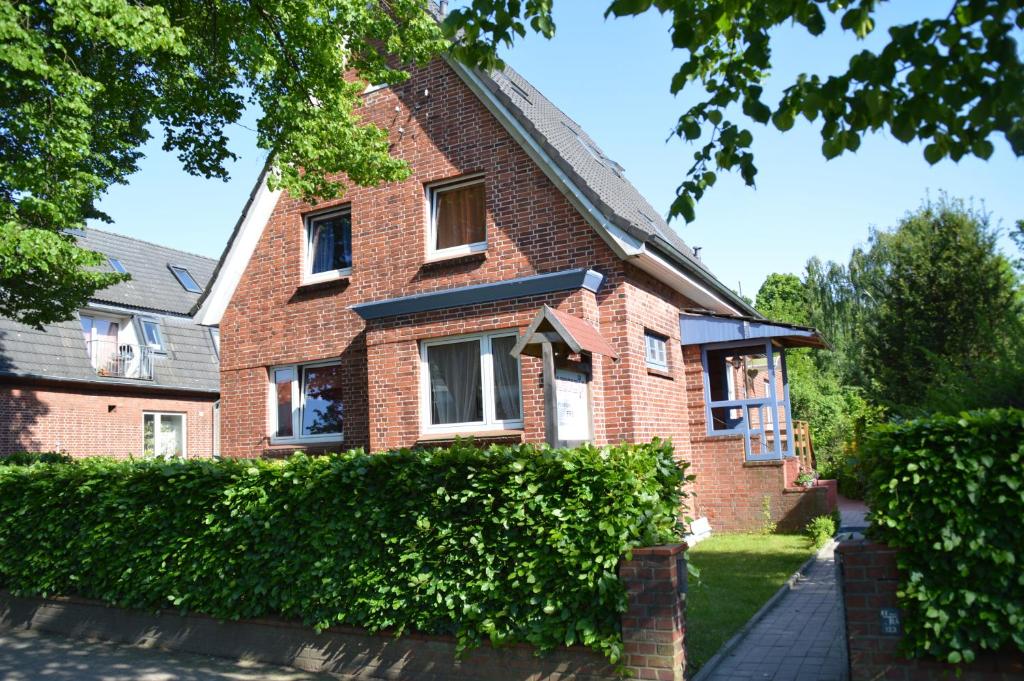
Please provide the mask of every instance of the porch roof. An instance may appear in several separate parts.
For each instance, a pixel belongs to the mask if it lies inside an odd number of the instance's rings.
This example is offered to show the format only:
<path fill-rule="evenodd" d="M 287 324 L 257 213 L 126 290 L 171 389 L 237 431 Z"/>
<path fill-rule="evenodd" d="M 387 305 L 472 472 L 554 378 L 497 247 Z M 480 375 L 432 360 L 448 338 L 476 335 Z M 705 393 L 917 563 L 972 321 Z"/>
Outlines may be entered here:
<path fill-rule="evenodd" d="M 539 355 L 534 346 L 538 338 L 549 338 L 548 332 L 554 333 L 573 352 L 582 352 L 605 355 L 613 359 L 618 359 L 617 353 L 593 326 L 583 319 L 548 306 L 544 305 L 511 352 L 512 355 L 526 354 L 535 356 Z"/>
<path fill-rule="evenodd" d="M 685 310 L 680 316 L 680 336 L 682 345 L 691 345 L 748 340 L 763 340 L 770 339 L 785 347 L 808 347 L 824 349 L 831 349 L 828 344 L 815 328 L 745 316 L 731 316 L 714 313 L 703 310 Z"/>

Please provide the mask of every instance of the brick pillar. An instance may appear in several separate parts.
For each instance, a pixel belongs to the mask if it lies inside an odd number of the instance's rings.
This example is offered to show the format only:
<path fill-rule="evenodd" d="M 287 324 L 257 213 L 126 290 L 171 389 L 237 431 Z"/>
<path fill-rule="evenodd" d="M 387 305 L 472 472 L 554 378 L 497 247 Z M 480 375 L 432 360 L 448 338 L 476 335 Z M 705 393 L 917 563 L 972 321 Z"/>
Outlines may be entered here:
<path fill-rule="evenodd" d="M 647 679 L 661 681 L 683 681 L 684 663 L 685 597 L 680 588 L 685 579 L 685 564 L 682 559 L 686 544 L 673 544 L 632 550 L 632 560 L 622 562 L 619 567 L 619 575 L 628 592 L 628 610 L 622 619 L 622 633 L 625 646 L 625 665 L 634 679 Z"/>
<path fill-rule="evenodd" d="M 908 659 L 900 649 L 902 638 L 902 620 L 897 624 L 893 616 L 903 619 L 896 594 L 898 587 L 897 549 L 865 539 L 843 541 L 836 550 L 845 615 L 851 681 L 871 681 L 882 678 L 898 681 L 916 681 L 920 679 L 955 679 L 959 681 L 1001 681 L 1024 678 L 1024 652 L 1014 649 L 1012 644 L 1002 651 L 980 651 L 974 663 L 967 665 L 951 665 L 929 658 Z"/>

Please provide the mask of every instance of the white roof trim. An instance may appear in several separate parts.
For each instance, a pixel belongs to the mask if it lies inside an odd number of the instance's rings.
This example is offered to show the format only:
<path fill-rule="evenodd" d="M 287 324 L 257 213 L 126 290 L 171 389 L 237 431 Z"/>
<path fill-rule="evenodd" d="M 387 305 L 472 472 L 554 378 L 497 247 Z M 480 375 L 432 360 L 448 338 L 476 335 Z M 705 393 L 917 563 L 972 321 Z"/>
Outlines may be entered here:
<path fill-rule="evenodd" d="M 687 275 L 668 261 L 645 247 L 641 253 L 630 259 L 631 263 L 684 295 L 698 305 L 706 309 L 732 315 L 743 316 L 745 313 L 728 304 L 722 298 L 702 284 L 698 280 Z"/>
<path fill-rule="evenodd" d="M 218 326 L 270 218 L 282 193 L 282 189 L 270 190 L 267 183 L 269 173 L 263 171 L 258 178 L 253 198 L 242 217 L 240 225 L 217 273 L 213 285 L 195 317 L 197 324 L 208 326 Z"/>

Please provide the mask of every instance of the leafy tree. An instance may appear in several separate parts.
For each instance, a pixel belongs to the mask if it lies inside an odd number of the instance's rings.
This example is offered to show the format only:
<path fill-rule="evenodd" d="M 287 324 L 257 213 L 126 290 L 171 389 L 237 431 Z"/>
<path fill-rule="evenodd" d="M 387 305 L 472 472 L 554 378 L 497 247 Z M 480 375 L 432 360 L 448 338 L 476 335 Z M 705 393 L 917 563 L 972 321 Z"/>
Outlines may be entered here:
<path fill-rule="evenodd" d="M 1017 349 L 1024 329 L 1019 285 L 1008 258 L 998 250 L 996 232 L 990 228 L 988 215 L 944 197 L 937 202 L 929 202 L 903 219 L 893 231 L 872 233 L 868 250 L 854 253 L 854 260 L 863 262 L 858 286 L 866 295 L 863 334 L 864 386 L 872 400 L 904 412 L 928 406 L 922 397 L 935 390 L 941 395 L 962 390 L 979 378 L 978 371 L 1001 363 Z"/>
<path fill-rule="evenodd" d="M 66 229 L 81 226 L 87 218 L 103 218 L 94 204 L 110 185 L 124 182 L 136 170 L 141 146 L 151 137 L 146 125 L 155 119 L 163 133 L 163 149 L 176 152 L 186 172 L 226 179 L 225 162 L 234 158 L 225 132 L 250 104 L 262 110 L 257 129 L 258 146 L 273 153 L 273 182 L 306 199 L 333 198 L 345 189 L 338 173 L 360 186 L 406 178 L 408 167 L 390 155 L 386 130 L 360 123 L 357 110 L 365 83 L 398 83 L 408 76 L 402 65 L 424 62 L 446 45 L 425 0 L 210 0 L 200 3 L 183 0 L 64 0 L 52 3 L 0 1 L 0 239 L 0 313 L 36 325 L 66 318 L 96 290 L 123 277 L 96 269 L 102 258 L 78 248 Z"/>
<path fill-rule="evenodd" d="M 831 76 L 800 74 L 773 106 L 764 101 L 763 79 L 772 70 L 774 29 L 794 25 L 817 37 L 831 21 L 861 40 L 873 32 L 881 0 L 742 0 L 611 0 L 604 15 L 629 16 L 653 10 L 672 16 L 671 43 L 687 56 L 669 85 L 674 95 L 699 82 L 707 96 L 681 114 L 674 134 L 693 142 L 709 134 L 709 139 L 697 152 L 670 212 L 692 221 L 695 203 L 716 180 L 715 170 L 738 170 L 747 184 L 753 186 L 757 171 L 751 149 L 753 133 L 742 125 L 743 119 L 789 131 L 799 116 L 820 124 L 823 154 L 828 159 L 858 148 L 864 133 L 886 130 L 902 142 L 925 141 L 924 158 L 933 164 L 946 157 L 957 160 L 969 154 L 988 159 L 993 151 L 992 139 L 1003 136 L 1017 156 L 1024 155 L 1024 68 L 1018 46 L 1019 31 L 1024 25 L 1021 0 L 952 0 L 944 14 L 889 28 L 888 39 L 878 51 L 862 50 L 851 56 L 846 72 Z M 453 11 L 445 22 L 447 35 L 460 38 L 455 53 L 465 61 L 490 67 L 498 64 L 497 47 L 510 45 L 530 29 L 550 39 L 555 33 L 551 0 L 472 0 L 468 7 Z"/>

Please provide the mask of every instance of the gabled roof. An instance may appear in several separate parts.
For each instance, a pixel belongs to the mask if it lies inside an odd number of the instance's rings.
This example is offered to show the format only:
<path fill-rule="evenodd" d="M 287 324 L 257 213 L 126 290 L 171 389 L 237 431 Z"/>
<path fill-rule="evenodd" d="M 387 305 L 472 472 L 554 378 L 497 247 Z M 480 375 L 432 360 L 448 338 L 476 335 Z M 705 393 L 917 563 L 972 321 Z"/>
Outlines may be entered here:
<path fill-rule="evenodd" d="M 688 296 L 696 304 L 732 314 L 759 315 L 755 309 L 713 275 L 677 233 L 626 178 L 624 169 L 610 159 L 580 126 L 510 67 L 489 74 L 448 59 L 449 65 L 482 101 L 618 255 Z M 199 323 L 210 325 L 218 324 L 281 191 L 271 192 L 266 186 L 267 169 L 263 170 L 231 235 L 216 272 L 216 279 L 198 300 L 195 309 Z"/>
<path fill-rule="evenodd" d="M 77 244 L 82 247 L 119 260 L 131 276 L 131 280 L 117 284 L 97 292 L 92 300 L 140 309 L 188 315 L 202 294 L 187 292 L 168 267 L 175 266 L 186 268 L 198 284 L 206 290 L 218 261 L 210 258 L 174 249 L 122 235 L 91 228 L 75 232 Z M 115 271 L 106 261 L 102 267 L 105 271 Z"/>

